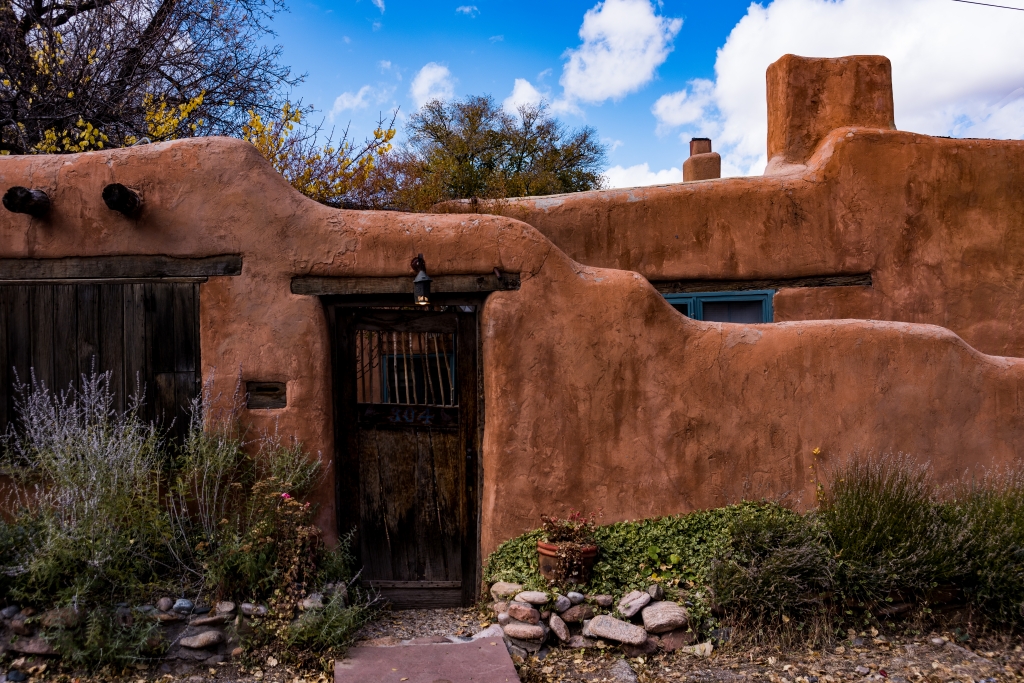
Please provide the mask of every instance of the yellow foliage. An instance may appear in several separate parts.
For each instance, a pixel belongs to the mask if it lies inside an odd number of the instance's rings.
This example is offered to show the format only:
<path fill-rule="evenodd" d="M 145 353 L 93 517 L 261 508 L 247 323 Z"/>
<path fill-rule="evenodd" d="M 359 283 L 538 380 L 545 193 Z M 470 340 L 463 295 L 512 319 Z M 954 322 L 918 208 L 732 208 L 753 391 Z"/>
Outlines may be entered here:
<path fill-rule="evenodd" d="M 161 96 L 158 101 L 150 92 L 146 94 L 143 101 L 149 137 L 154 141 L 177 139 L 182 131 L 182 127 L 186 126 L 188 131 L 194 131 L 204 123 L 202 119 L 192 122 L 187 121 L 190 116 L 203 102 L 205 94 L 205 89 L 195 97 L 177 105 L 168 105 L 165 98 Z"/>
<path fill-rule="evenodd" d="M 329 141 L 321 146 L 313 139 L 316 135 L 296 133 L 296 125 L 301 124 L 303 115 L 300 109 L 289 103 L 284 103 L 280 118 L 268 123 L 255 111 L 249 110 L 249 122 L 243 125 L 242 137 L 254 145 L 261 154 L 300 192 L 317 201 L 336 204 L 368 178 L 378 160 L 391 151 L 396 129 L 380 126 L 374 131 L 373 138 L 366 141 L 358 148 L 345 137 L 335 146 Z"/>
<path fill-rule="evenodd" d="M 103 149 L 105 145 L 109 143 L 108 137 L 98 128 L 80 118 L 77 122 L 74 130 L 64 130 L 58 133 L 55 129 L 48 129 L 43 140 L 36 144 L 34 149 L 39 152 L 51 154 L 56 153 L 81 152 Z"/>

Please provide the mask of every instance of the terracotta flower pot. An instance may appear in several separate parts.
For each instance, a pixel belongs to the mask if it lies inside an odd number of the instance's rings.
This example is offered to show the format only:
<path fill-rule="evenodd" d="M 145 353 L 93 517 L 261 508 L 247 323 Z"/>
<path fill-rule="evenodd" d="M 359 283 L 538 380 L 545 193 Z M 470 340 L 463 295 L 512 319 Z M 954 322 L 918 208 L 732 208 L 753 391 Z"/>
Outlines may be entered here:
<path fill-rule="evenodd" d="M 570 576 L 562 576 L 559 559 L 560 546 L 567 544 L 560 544 L 538 541 L 537 546 L 539 561 L 540 572 L 549 582 L 560 583 L 564 582 L 573 583 L 584 583 L 589 579 L 590 573 L 597 559 L 598 553 L 598 545 L 580 546 L 580 562 L 578 567 L 569 569 Z"/>

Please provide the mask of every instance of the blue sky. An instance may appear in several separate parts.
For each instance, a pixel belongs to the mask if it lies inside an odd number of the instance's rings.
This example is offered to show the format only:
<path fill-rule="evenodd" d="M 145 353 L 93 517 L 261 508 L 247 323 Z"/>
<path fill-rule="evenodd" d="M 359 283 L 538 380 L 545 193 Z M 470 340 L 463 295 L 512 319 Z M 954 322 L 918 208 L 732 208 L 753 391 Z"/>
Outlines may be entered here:
<path fill-rule="evenodd" d="M 284 49 L 283 61 L 308 78 L 292 95 L 314 106 L 338 128 L 349 124 L 356 139 L 369 134 L 377 115 L 398 107 L 406 115 L 430 95 L 492 94 L 500 103 L 546 99 L 567 125 L 592 125 L 609 145 L 609 178 L 615 186 L 675 181 L 692 135 L 709 135 L 723 154 L 725 175 L 760 173 L 764 167 L 764 68 L 787 51 L 812 57 L 862 53 L 887 54 L 893 62 L 898 127 L 930 134 L 1021 138 L 1024 128 L 1024 13 L 973 6 L 946 0 L 801 0 L 692 2 L 687 0 L 491 1 L 332 0 L 318 3 L 292 0 L 289 13 L 277 16 L 273 26 Z"/>

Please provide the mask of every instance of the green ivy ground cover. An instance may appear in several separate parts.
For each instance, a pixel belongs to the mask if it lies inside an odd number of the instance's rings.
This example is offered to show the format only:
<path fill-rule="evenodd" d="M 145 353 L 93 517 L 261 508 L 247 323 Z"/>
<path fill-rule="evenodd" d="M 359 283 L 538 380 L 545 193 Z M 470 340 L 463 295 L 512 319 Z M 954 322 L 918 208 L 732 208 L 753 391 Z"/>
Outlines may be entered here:
<path fill-rule="evenodd" d="M 729 540 L 730 524 L 742 515 L 761 515 L 778 506 L 766 503 L 745 502 L 737 505 L 679 515 L 634 521 L 625 521 L 598 527 L 594 535 L 601 552 L 589 583 L 579 587 L 580 592 L 618 595 L 634 589 L 644 589 L 655 581 L 668 588 L 698 588 L 704 585 L 713 560 Z M 536 545 L 543 535 L 539 528 L 504 543 L 488 557 L 486 575 L 488 582 L 511 581 L 535 589 L 544 589 L 548 586 L 539 572 Z"/>

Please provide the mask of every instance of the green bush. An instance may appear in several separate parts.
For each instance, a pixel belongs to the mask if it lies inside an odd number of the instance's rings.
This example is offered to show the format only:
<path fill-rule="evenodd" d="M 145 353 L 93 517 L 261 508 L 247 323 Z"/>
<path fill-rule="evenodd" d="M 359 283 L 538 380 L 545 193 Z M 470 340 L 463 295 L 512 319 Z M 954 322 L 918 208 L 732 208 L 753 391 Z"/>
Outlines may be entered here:
<path fill-rule="evenodd" d="M 965 484 L 957 488 L 951 508 L 954 517 L 963 531 L 959 550 L 967 566 L 961 584 L 966 589 L 971 600 L 985 614 L 997 622 L 1019 625 L 1024 623 L 1024 472 L 1017 470 L 989 476 L 983 479 L 980 485 Z"/>
<path fill-rule="evenodd" d="M 905 457 L 888 455 L 872 460 L 851 459 L 846 465 L 833 473 L 830 486 L 821 493 L 817 515 L 826 529 L 836 557 L 837 583 L 848 596 L 864 601 L 924 598 L 937 585 L 953 581 L 963 574 L 964 568 L 960 528 L 949 516 L 949 509 L 940 503 L 937 489 L 931 482 L 927 466 L 915 464 Z"/>
<path fill-rule="evenodd" d="M 287 645 L 297 651 L 307 650 L 317 653 L 331 653 L 333 657 L 340 655 L 351 644 L 353 636 L 363 625 L 379 611 L 381 601 L 375 596 L 364 593 L 352 585 L 346 593 L 336 592 L 329 597 L 322 608 L 305 611 L 297 620 L 288 625 L 286 640 Z"/>
<path fill-rule="evenodd" d="M 115 610 L 105 607 L 97 607 L 90 610 L 81 624 L 71 628 L 49 628 L 44 631 L 44 637 L 65 662 L 75 666 L 97 668 L 107 665 L 123 666 L 157 656 L 162 653 L 166 645 L 159 633 L 160 629 L 156 622 L 146 619 L 141 614 L 126 612 L 130 617 L 119 617 Z"/>
<path fill-rule="evenodd" d="M 317 581 L 321 584 L 336 583 L 340 582 L 347 583 L 352 580 L 357 562 L 357 558 L 352 548 L 353 543 L 357 533 L 357 528 L 353 527 L 349 532 L 340 538 L 337 547 L 332 549 L 324 548 L 317 563 Z"/>
<path fill-rule="evenodd" d="M 805 617 L 823 610 L 834 585 L 835 562 L 826 545 L 825 531 L 815 518 L 802 516 L 779 505 L 769 504 L 756 508 L 742 509 L 728 528 L 728 542 L 720 551 L 714 561 L 708 579 L 718 606 L 728 611 L 739 613 L 760 623 L 777 621 L 785 617 Z"/>
<path fill-rule="evenodd" d="M 701 629 L 712 625 L 709 608 L 714 607 L 731 620 L 765 625 L 812 617 L 825 632 L 842 626 L 837 620 L 853 618 L 851 599 L 876 618 L 882 618 L 884 604 L 899 600 L 926 604 L 937 588 L 959 587 L 982 613 L 998 623 L 1024 624 L 1024 469 L 939 491 L 926 468 L 902 456 L 885 456 L 872 460 L 853 459 L 833 473 L 829 486 L 820 489 L 819 508 L 803 516 L 776 504 L 747 502 L 718 509 L 597 527 L 594 535 L 601 552 L 589 583 L 577 588 L 585 592 L 618 595 L 659 582 L 673 599 L 690 601 L 692 620 Z M 544 531 L 536 530 L 505 542 L 488 559 L 485 575 L 489 581 L 513 581 L 535 589 L 548 588 L 538 569 L 536 543 Z"/>
<path fill-rule="evenodd" d="M 114 601 L 136 594 L 168 571 L 171 561 L 165 541 L 171 529 L 161 501 L 160 484 L 165 461 L 156 429 L 140 420 L 137 400 L 122 414 L 114 411 L 109 372 L 83 378 L 82 389 L 55 395 L 39 384 L 17 386 L 18 438 L 10 439 L 4 454 L 6 470 L 13 482 L 9 504 L 15 511 L 14 518 L 1 523 L 0 541 L 5 547 L 0 570 L 7 577 L 0 589 L 15 600 L 40 605 L 97 599 Z"/>
<path fill-rule="evenodd" d="M 213 414 L 208 389 L 193 405 L 191 427 L 174 464 L 174 479 L 168 501 L 180 562 L 198 578 L 203 578 L 219 597 L 237 599 L 266 599 L 285 584 L 306 584 L 313 576 L 314 562 L 320 549 L 320 534 L 311 521 L 314 510 L 297 498 L 309 491 L 318 479 L 321 462 L 309 459 L 297 443 L 285 443 L 275 434 L 262 434 L 247 443 L 238 420 L 238 400 L 232 410 Z"/>

